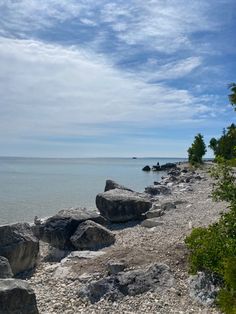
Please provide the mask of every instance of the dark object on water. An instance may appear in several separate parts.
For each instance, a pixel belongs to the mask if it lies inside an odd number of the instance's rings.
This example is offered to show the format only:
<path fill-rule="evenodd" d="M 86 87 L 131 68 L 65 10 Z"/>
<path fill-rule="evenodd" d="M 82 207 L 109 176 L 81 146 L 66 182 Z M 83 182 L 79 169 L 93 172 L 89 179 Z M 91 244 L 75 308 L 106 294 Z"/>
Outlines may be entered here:
<path fill-rule="evenodd" d="M 176 163 L 167 163 L 163 165 L 160 166 L 158 162 L 157 165 L 153 165 L 152 170 L 155 171 L 167 171 L 171 169 L 176 169 L 177 167 Z"/>
<path fill-rule="evenodd" d="M 150 171 L 151 170 L 150 166 L 147 165 L 141 170 L 146 171 Z"/>

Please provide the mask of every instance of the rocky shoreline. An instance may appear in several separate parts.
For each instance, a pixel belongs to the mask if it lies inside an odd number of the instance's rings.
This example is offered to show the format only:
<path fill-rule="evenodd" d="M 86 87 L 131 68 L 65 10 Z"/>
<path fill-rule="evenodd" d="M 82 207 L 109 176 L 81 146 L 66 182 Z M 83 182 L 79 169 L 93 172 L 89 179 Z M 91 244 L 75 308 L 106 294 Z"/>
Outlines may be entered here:
<path fill-rule="evenodd" d="M 221 212 L 226 209 L 227 204 L 213 202 L 211 196 L 213 182 L 208 173 L 209 166 L 205 165 L 201 170 L 193 171 L 185 164 L 181 164 L 170 170 L 162 180 L 146 188 L 144 193 L 137 193 L 112 181 L 108 180 L 104 192 L 99 194 L 96 201 L 99 212 L 88 212 L 84 211 L 82 217 L 76 209 L 61 212 L 45 221 L 37 220 L 32 229 L 35 236 L 39 237 L 39 258 L 34 272 L 23 281 L 35 291 L 38 313 L 63 313 L 67 314 L 80 313 L 212 313 L 220 313 L 212 304 L 215 294 L 213 283 L 210 290 L 201 274 L 196 278 L 190 278 L 188 273 L 187 258 L 188 253 L 183 240 L 191 231 L 193 227 L 206 226 L 218 219 Z M 0 305 L 1 303 L 1 282 L 0 284 Z M 196 280 L 201 280 L 199 288 Z M 0 243 L 0 256 L 2 251 Z"/>

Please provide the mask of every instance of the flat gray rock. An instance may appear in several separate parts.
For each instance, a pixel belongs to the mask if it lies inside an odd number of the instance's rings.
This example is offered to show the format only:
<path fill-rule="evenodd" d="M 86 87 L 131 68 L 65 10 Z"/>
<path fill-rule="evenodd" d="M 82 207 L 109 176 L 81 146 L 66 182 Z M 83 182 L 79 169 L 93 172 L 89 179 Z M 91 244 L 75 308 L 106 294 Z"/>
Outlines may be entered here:
<path fill-rule="evenodd" d="M 69 260 L 78 259 L 91 259 L 96 258 L 105 254 L 105 252 L 103 251 L 93 251 L 85 250 L 83 251 L 74 251 L 72 252 L 63 259 L 61 261 L 62 264 L 69 261 Z"/>
<path fill-rule="evenodd" d="M 161 222 L 159 218 L 152 218 L 150 219 L 146 219 L 143 221 L 142 221 L 141 225 L 142 227 L 151 228 L 163 225 L 164 223 L 162 220 Z"/>
<path fill-rule="evenodd" d="M 160 217 L 163 215 L 164 215 L 164 213 L 163 209 L 155 209 L 148 211 L 146 214 L 146 218 L 149 219 Z"/>

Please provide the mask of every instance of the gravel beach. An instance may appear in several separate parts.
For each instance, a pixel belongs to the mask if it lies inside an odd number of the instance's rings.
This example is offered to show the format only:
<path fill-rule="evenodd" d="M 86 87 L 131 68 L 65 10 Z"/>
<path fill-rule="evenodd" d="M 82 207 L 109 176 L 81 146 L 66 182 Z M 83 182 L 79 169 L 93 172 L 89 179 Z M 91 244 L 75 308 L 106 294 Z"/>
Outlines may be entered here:
<path fill-rule="evenodd" d="M 169 202 L 177 204 L 175 208 L 166 210 L 164 215 L 158 218 L 159 225 L 151 228 L 144 227 L 139 223 L 114 224 L 111 230 L 115 233 L 116 239 L 115 244 L 99 251 L 92 256 L 79 256 L 72 258 L 64 259 L 60 262 L 48 262 L 46 258 L 49 248 L 47 244 L 40 242 L 40 259 L 38 267 L 32 277 L 28 280 L 36 294 L 38 308 L 40 313 L 70 314 L 79 313 L 160 313 L 164 314 L 175 313 L 220 313 L 216 308 L 203 306 L 189 297 L 189 278 L 187 261 L 188 253 L 184 243 L 184 239 L 194 227 L 206 226 L 216 221 L 222 211 L 226 210 L 227 204 L 214 202 L 211 197 L 213 182 L 208 173 L 210 167 L 206 166 L 202 169 L 196 171 L 195 176 L 199 175 L 201 179 L 192 180 L 192 182 L 167 184 L 171 190 L 170 195 L 155 196 L 157 203 Z M 153 291 L 134 296 L 127 296 L 114 302 L 103 298 L 98 302 L 93 304 L 79 296 L 80 287 L 87 282 L 107 276 L 109 260 L 124 262 L 126 270 L 141 269 L 153 263 L 163 263 L 169 266 L 174 282 L 172 286 L 161 291 Z"/>

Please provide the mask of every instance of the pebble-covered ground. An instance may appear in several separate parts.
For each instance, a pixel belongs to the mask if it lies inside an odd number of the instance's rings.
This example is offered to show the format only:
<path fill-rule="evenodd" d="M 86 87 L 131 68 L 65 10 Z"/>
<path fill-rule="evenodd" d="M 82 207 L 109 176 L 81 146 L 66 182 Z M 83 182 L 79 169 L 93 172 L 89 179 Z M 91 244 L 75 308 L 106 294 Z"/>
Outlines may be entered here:
<path fill-rule="evenodd" d="M 184 244 L 184 239 L 191 231 L 192 227 L 205 226 L 219 219 L 219 214 L 227 208 L 226 204 L 213 202 L 211 197 L 212 185 L 212 180 L 209 176 L 207 168 L 198 171 L 203 179 L 189 183 L 173 184 L 171 195 L 160 197 L 159 202 L 180 200 L 184 201 L 175 208 L 165 212 L 163 216 L 159 218 L 162 223 L 158 226 L 150 229 L 137 225 L 126 224 L 114 226 L 113 231 L 116 235 L 116 241 L 114 245 L 100 251 L 105 254 L 89 259 L 77 258 L 61 263 L 54 263 L 44 262 L 43 258 L 47 251 L 47 245 L 41 243 L 41 260 L 34 274 L 29 280 L 36 294 L 39 312 L 43 314 L 52 313 L 58 314 L 91 313 L 157 313 L 165 314 L 174 313 L 203 313 L 208 314 L 220 312 L 213 307 L 205 307 L 195 302 L 189 297 L 187 255 L 187 251 Z M 109 260 L 117 260 L 125 262 L 127 269 L 137 269 L 156 262 L 165 263 L 170 267 L 175 279 L 173 287 L 166 289 L 161 292 L 149 292 L 133 297 L 128 296 L 116 302 L 102 299 L 97 304 L 92 304 L 78 296 L 79 289 L 85 282 L 102 277 L 107 274 L 107 264 Z"/>

